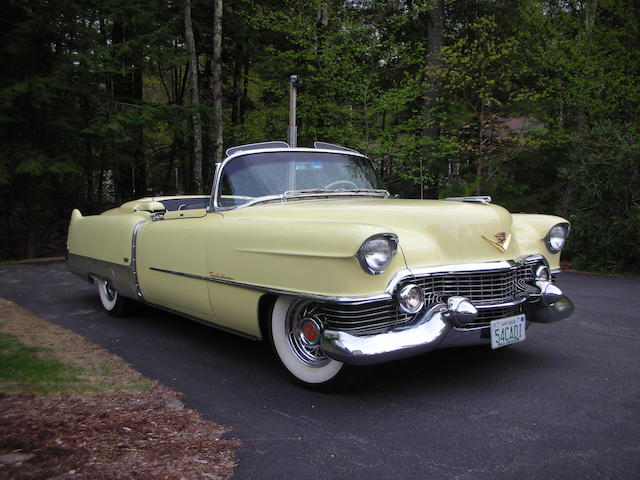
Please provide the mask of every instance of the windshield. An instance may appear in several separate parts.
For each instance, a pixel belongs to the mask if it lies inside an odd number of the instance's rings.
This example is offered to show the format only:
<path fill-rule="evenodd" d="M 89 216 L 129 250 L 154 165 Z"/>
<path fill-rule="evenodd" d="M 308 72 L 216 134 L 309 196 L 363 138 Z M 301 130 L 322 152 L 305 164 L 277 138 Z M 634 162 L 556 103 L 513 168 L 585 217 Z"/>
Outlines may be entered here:
<path fill-rule="evenodd" d="M 218 195 L 218 206 L 229 207 L 253 201 L 257 198 L 269 196 L 280 196 L 287 192 L 306 190 L 313 190 L 317 193 L 325 193 L 377 189 L 384 188 L 368 159 L 360 156 L 338 153 L 288 151 L 249 154 L 234 158 L 226 164 L 222 173 Z"/>

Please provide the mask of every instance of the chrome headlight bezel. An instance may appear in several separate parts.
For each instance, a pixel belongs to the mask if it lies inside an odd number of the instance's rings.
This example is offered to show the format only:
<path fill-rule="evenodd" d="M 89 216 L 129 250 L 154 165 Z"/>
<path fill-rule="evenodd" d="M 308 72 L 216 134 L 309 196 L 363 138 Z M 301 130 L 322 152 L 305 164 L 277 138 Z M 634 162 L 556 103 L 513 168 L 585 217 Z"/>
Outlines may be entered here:
<path fill-rule="evenodd" d="M 391 233 L 383 233 L 374 235 L 365 240 L 356 254 L 356 258 L 365 272 L 372 275 L 377 275 L 383 273 L 389 265 L 397 252 L 398 246 L 398 239 L 396 235 Z M 384 260 L 376 259 L 372 257 L 377 254 L 382 254 Z M 382 253 L 382 249 L 388 250 Z"/>
<path fill-rule="evenodd" d="M 567 222 L 563 222 L 555 225 L 550 229 L 544 239 L 545 244 L 548 251 L 553 254 L 559 253 L 565 245 L 570 232 L 570 224 Z"/>

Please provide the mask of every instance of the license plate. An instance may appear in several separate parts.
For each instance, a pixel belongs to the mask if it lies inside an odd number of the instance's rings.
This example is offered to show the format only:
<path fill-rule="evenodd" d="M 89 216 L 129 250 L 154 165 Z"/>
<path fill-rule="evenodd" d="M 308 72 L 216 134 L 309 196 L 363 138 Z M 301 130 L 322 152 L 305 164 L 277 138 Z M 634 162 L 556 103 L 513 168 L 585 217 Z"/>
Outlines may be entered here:
<path fill-rule="evenodd" d="M 517 315 L 500 319 L 494 320 L 490 322 L 491 338 L 491 345 L 492 349 L 499 348 L 508 345 L 524 341 L 526 328 L 525 315 L 523 314 Z"/>

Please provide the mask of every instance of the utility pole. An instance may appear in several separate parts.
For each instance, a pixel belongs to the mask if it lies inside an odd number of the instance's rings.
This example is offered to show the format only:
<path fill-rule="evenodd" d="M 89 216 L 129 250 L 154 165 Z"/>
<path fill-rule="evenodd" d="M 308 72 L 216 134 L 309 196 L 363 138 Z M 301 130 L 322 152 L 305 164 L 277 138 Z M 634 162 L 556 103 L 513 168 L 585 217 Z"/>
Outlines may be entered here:
<path fill-rule="evenodd" d="M 297 147 L 297 129 L 296 120 L 297 98 L 297 87 L 302 85 L 302 80 L 299 80 L 297 75 L 291 75 L 289 80 L 290 84 L 290 96 L 289 119 L 288 138 L 288 142 L 291 147 Z"/>

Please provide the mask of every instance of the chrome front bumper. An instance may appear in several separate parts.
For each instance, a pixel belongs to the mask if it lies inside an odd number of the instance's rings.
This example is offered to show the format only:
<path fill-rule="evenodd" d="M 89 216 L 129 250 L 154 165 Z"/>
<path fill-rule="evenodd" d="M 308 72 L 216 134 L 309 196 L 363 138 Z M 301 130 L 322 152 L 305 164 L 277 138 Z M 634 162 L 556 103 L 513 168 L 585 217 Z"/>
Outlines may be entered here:
<path fill-rule="evenodd" d="M 376 364 L 422 354 L 438 348 L 476 345 L 490 343 L 489 326 L 469 328 L 464 326 L 473 323 L 477 316 L 477 309 L 468 299 L 461 297 L 451 297 L 447 305 L 441 304 L 432 307 L 417 318 L 412 324 L 392 329 L 386 332 L 372 335 L 354 335 L 344 331 L 326 329 L 321 336 L 321 347 L 324 353 L 335 360 L 352 365 L 365 365 Z M 524 299 L 524 311 L 528 322 L 549 323 L 567 318 L 574 310 L 573 303 L 553 283 L 549 289 L 541 288 L 541 294 Z"/>

